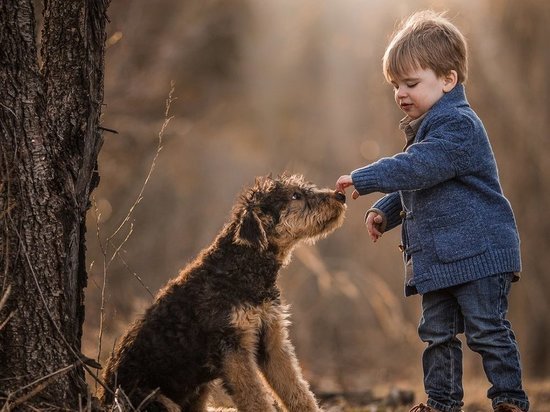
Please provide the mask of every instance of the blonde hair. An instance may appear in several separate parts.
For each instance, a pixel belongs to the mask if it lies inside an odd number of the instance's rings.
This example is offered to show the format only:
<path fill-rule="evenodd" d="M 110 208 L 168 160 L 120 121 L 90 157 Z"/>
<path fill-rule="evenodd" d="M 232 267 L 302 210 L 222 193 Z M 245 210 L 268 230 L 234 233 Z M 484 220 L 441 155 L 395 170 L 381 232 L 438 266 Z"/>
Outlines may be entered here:
<path fill-rule="evenodd" d="M 415 13 L 401 23 L 397 30 L 393 35 L 383 57 L 383 73 L 388 82 L 402 78 L 411 71 L 419 68 L 433 70 L 438 77 L 449 74 L 451 70 L 456 70 L 459 84 L 465 82 L 467 78 L 467 43 L 461 32 L 443 14 L 429 10 Z"/>

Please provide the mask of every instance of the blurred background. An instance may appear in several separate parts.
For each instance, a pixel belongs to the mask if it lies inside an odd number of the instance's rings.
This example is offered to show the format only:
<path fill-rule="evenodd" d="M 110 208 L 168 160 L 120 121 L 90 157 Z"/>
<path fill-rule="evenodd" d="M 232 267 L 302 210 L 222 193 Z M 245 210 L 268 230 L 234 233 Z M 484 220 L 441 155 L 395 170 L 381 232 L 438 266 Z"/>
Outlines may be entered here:
<path fill-rule="evenodd" d="M 105 359 L 129 322 L 144 311 L 158 289 L 212 240 L 226 221 L 237 194 L 257 176 L 286 171 L 301 174 L 321 187 L 333 187 L 338 176 L 375 160 L 399 152 L 405 143 L 397 124 L 402 115 L 381 72 L 381 60 L 386 44 L 398 21 L 421 8 L 445 11 L 470 41 L 470 68 L 467 92 L 470 103 L 485 123 L 497 158 L 503 190 L 513 205 L 521 235 L 524 268 L 521 281 L 512 288 L 510 317 L 520 345 L 526 377 L 535 381 L 550 374 L 550 218 L 550 147 L 549 134 L 550 2 L 539 0 L 320 0 L 117 0 L 110 6 L 103 126 L 119 132 L 106 134 L 99 165 L 101 180 L 88 220 L 89 278 L 83 353 Z M 306 376 L 315 388 L 326 391 L 359 391 L 381 383 L 409 385 L 421 383 L 421 343 L 416 334 L 420 311 L 420 297 L 404 298 L 398 229 L 388 233 L 378 244 L 370 243 L 363 222 L 363 214 L 380 195 L 372 194 L 350 202 L 344 227 L 314 246 L 301 246 L 280 276 L 280 286 L 292 312 L 291 337 Z M 169 114 L 174 116 L 162 135 L 162 148 L 140 202 L 133 210 L 156 153 L 172 80 L 176 83 Z M 465 349 L 466 380 L 483 376 L 479 357 Z"/>

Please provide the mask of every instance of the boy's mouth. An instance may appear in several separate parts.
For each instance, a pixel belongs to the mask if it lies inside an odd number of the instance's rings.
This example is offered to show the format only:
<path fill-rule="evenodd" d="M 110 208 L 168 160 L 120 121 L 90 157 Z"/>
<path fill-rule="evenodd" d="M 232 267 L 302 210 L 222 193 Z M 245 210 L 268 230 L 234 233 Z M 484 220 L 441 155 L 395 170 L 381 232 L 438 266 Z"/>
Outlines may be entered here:
<path fill-rule="evenodd" d="M 400 105 L 402 110 L 404 111 L 408 111 L 411 107 L 412 109 L 413 104 L 411 103 L 401 103 Z"/>

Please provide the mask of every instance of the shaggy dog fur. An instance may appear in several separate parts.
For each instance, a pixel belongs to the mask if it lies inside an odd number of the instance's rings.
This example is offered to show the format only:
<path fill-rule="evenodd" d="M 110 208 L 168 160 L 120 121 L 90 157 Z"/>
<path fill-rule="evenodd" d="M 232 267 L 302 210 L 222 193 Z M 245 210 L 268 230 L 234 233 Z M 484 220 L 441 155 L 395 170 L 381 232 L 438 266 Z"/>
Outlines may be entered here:
<path fill-rule="evenodd" d="M 108 363 L 104 376 L 105 383 L 113 391 L 104 391 L 100 395 L 104 404 L 113 404 L 113 392 L 121 389 L 134 407 L 147 404 L 147 408 L 189 411 L 205 411 L 210 383 L 219 378 L 240 412 L 262 412 L 278 410 L 272 392 L 288 410 L 299 412 L 320 411 L 317 403 L 302 375 L 287 329 L 287 308 L 281 302 L 279 289 L 276 282 L 280 268 L 289 262 L 292 249 L 301 241 L 313 242 L 327 235 L 343 223 L 345 208 L 345 196 L 328 189 L 319 189 L 294 174 L 273 179 L 269 177 L 257 179 L 254 186 L 244 191 L 233 210 L 232 217 L 210 247 L 206 249 L 159 293 L 155 301 L 142 318 L 133 323 L 118 345 Z"/>

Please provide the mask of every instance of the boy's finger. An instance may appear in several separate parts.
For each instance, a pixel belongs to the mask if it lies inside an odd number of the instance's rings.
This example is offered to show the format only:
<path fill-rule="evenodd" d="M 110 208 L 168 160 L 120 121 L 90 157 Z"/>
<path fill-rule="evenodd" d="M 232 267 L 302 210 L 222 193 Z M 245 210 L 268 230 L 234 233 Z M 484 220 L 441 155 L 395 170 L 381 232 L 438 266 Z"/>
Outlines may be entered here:
<path fill-rule="evenodd" d="M 370 235 L 373 236 L 379 236 L 382 234 L 376 225 L 372 224 L 372 222 L 367 222 L 367 229 Z"/>
<path fill-rule="evenodd" d="M 336 187 L 336 191 L 338 191 L 344 193 L 345 193 L 345 189 L 351 185 L 343 183 L 338 183 L 337 181 Z"/>

